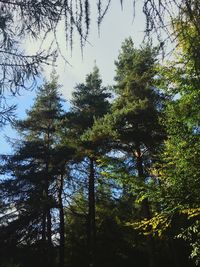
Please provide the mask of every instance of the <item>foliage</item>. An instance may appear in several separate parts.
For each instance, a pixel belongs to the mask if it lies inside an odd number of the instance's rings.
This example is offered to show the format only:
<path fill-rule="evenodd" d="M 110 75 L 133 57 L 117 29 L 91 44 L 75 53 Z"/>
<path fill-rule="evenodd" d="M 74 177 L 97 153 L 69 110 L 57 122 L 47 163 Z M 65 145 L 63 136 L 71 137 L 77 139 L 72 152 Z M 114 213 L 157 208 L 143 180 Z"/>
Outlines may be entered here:
<path fill-rule="evenodd" d="M 2 265 L 15 264 L 22 266 L 82 266 L 109 266 L 128 267 L 134 265 L 156 267 L 179 266 L 186 267 L 200 264 L 199 223 L 200 210 L 199 205 L 199 160 L 200 156 L 199 123 L 199 68 L 196 50 L 199 46 L 199 37 L 197 29 L 190 21 L 188 10 L 184 8 L 188 1 L 184 3 L 180 0 L 182 20 L 174 17 L 172 23 L 178 37 L 177 51 L 173 61 L 169 61 L 161 66 L 158 61 L 158 48 L 153 48 L 149 42 L 136 49 L 131 38 L 126 39 L 122 45 L 116 64 L 115 86 L 109 88 L 104 87 L 97 67 L 87 76 L 85 82 L 75 86 L 70 108 L 66 113 L 63 109 L 56 78 L 52 76 L 52 81 L 39 88 L 34 104 L 27 114 L 27 119 L 16 121 L 14 125 L 20 135 L 20 141 L 14 145 L 13 155 L 1 155 L 1 174 L 6 177 L 0 182 L 1 202 L 0 227 L 1 239 Z M 191 40 L 185 32 L 191 37 L 196 47 L 191 47 Z M 148 1 L 145 11 L 151 6 L 152 1 Z M 12 258 L 8 260 L 8 252 L 12 252 Z M 191 1 L 191 7 L 193 10 L 195 1 Z M 170 7 L 166 4 L 165 11 Z"/>
<path fill-rule="evenodd" d="M 1 58 L 0 71 L 0 117 L 0 121 L 3 125 L 11 119 L 14 111 L 14 107 L 7 105 L 5 99 L 6 95 L 8 91 L 14 95 L 19 92 L 22 88 L 34 88 L 37 76 L 40 75 L 42 68 L 45 64 L 51 64 L 60 51 L 60 44 L 57 32 L 60 22 L 64 23 L 64 30 L 63 35 L 65 35 L 66 43 L 70 45 L 71 49 L 73 48 L 74 33 L 79 33 L 81 50 L 87 41 L 91 24 L 91 17 L 93 12 L 91 0 L 42 0 L 44 1 L 18 0 L 10 1 L 0 0 L 0 7 L 1 11 L 0 20 L 0 44 L 1 48 L 0 53 Z M 198 19 L 199 5 L 198 0 L 188 1 L 178 0 L 169 1 L 163 0 L 160 1 L 142 0 L 142 10 L 146 17 L 145 32 L 147 37 L 151 38 L 151 32 L 156 33 L 161 48 L 164 50 L 166 39 L 174 43 L 174 33 L 176 40 L 177 34 L 189 40 L 189 50 L 193 58 L 199 58 L 195 43 L 199 42 L 198 37 L 194 32 L 199 33 Z M 49 34 L 53 34 L 54 40 L 45 51 L 40 49 L 34 54 L 27 54 L 23 49 L 21 44 L 26 43 L 30 40 L 41 40 L 41 44 L 48 38 Z M 97 14 L 97 23 L 99 28 L 111 5 L 112 0 L 104 1 L 96 0 Z M 140 11 L 136 5 L 136 1 L 132 0 L 133 4 L 133 14 Z M 177 18 L 179 22 L 179 29 L 177 32 Z M 123 0 L 120 0 L 121 6 L 123 10 Z M 52 49 L 54 43 L 56 50 Z M 169 29 L 172 25 L 173 30 Z"/>
<path fill-rule="evenodd" d="M 39 254 L 44 254 L 44 259 L 35 259 L 33 263 L 40 265 L 44 260 L 48 261 L 50 257 L 53 265 L 52 257 L 54 252 L 50 252 L 50 246 L 52 242 L 52 233 L 56 234 L 57 230 L 52 219 L 54 213 L 59 204 L 57 199 L 58 185 L 58 178 L 62 173 L 62 169 L 73 150 L 67 147 L 63 148 L 60 143 L 60 130 L 63 114 L 61 103 L 61 99 L 57 91 L 58 86 L 55 76 L 50 83 L 46 83 L 43 87 L 39 88 L 38 93 L 33 106 L 27 113 L 27 119 L 15 122 L 15 127 L 20 133 L 22 138 L 18 144 L 16 144 L 14 154 L 6 157 L 2 157 L 3 163 L 1 167 L 1 172 L 7 176 L 1 184 L 1 190 L 4 201 L 4 213 L 1 219 L 2 245 L 8 248 L 14 246 L 16 250 L 24 247 L 34 251 Z M 52 253 L 47 257 L 46 253 Z"/>
<path fill-rule="evenodd" d="M 165 66 L 161 70 L 160 74 L 163 79 L 161 83 L 163 87 L 171 93 L 172 97 L 171 101 L 169 101 L 165 110 L 165 119 L 163 122 L 167 132 L 167 139 L 165 142 L 160 155 L 161 161 L 157 163 L 157 173 L 160 186 L 156 194 L 158 202 L 161 202 L 160 212 L 155 214 L 152 219 L 140 222 L 136 226 L 144 230 L 145 234 L 151 233 L 166 238 L 176 238 L 185 240 L 190 247 L 190 257 L 195 261 L 198 266 L 199 262 L 198 224 L 199 210 L 199 121 L 199 88 L 198 61 L 195 56 L 195 50 L 191 43 L 190 37 L 193 38 L 193 42 L 198 48 L 198 30 L 191 24 L 184 24 L 185 32 L 190 33 L 190 36 L 184 34 L 180 29 L 183 25 L 181 21 L 176 22 L 176 29 L 179 34 L 178 50 L 174 61 Z"/>

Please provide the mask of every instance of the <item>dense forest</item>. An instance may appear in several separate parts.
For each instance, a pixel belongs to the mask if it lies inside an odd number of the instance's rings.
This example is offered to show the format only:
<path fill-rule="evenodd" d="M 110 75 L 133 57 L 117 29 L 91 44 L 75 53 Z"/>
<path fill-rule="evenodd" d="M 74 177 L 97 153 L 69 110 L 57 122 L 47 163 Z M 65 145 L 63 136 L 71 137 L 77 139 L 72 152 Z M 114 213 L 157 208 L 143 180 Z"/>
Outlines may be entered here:
<path fill-rule="evenodd" d="M 165 49 L 163 41 L 153 47 L 150 37 L 137 48 L 131 38 L 124 40 L 115 63 L 115 83 L 105 87 L 97 65 L 86 77 L 84 83 L 78 83 L 74 89 L 69 108 L 67 108 L 59 91 L 58 73 L 53 72 L 50 80 L 39 86 L 34 83 L 36 94 L 33 105 L 28 109 L 24 119 L 13 119 L 14 106 L 1 106 L 0 117 L 0 124 L 11 123 L 19 138 L 12 142 L 12 153 L 0 155 L 0 267 L 7 267 L 115 267 L 187 267 L 200 266 L 200 134 L 200 68 L 199 53 L 200 49 L 199 10 L 199 1 L 183 1 L 179 15 L 171 18 L 172 32 L 170 36 L 176 45 L 169 60 L 160 58 Z M 3 61 L 2 68 L 4 75 L 1 81 L 1 90 L 0 99 L 4 100 L 4 89 L 8 89 L 14 94 L 24 86 L 28 78 L 34 79 L 39 62 L 47 59 L 40 54 L 33 58 L 28 56 L 31 62 L 27 61 L 25 56 L 21 55 L 21 65 L 16 61 Z M 0 30 L 4 37 L 1 44 L 3 52 L 9 54 L 4 60 L 13 57 L 17 60 L 18 55 L 6 51 L 12 48 L 17 51 L 15 43 L 8 43 L 6 23 L 0 21 Z M 160 9 L 151 9 L 156 13 L 148 13 L 147 0 L 144 10 L 147 14 L 160 14 L 148 20 L 151 26 L 159 19 L 162 27 L 162 8 L 168 13 L 168 6 L 164 9 L 164 1 L 160 1 Z M 42 20 L 32 22 L 45 27 L 51 24 L 56 15 L 47 1 L 45 7 L 49 8 L 48 21 L 43 13 Z M 25 18 L 28 13 L 22 13 L 26 3 L 21 0 L 20 10 Z M 99 0 L 99 23 L 106 13 L 102 14 Z M 65 12 L 71 12 L 66 0 Z M 89 12 L 85 4 L 85 16 L 88 17 Z M 86 18 L 86 35 L 89 24 Z M 13 72 L 9 72 L 12 63 L 14 67 Z M 31 25 L 23 31 L 31 31 Z"/>

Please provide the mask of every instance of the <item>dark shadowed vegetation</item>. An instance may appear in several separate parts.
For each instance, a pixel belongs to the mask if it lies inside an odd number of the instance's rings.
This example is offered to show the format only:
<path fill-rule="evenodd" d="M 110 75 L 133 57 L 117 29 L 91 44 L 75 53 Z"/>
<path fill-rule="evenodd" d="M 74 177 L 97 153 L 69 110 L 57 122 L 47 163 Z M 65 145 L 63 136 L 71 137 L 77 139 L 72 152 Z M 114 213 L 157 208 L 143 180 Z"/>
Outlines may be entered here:
<path fill-rule="evenodd" d="M 65 109 L 64 101 L 59 93 L 59 86 L 56 75 L 52 75 L 51 80 L 37 88 L 33 105 L 27 110 L 26 117 L 22 120 L 12 120 L 14 107 L 5 105 L 3 101 L 7 90 L 15 94 L 36 78 L 40 71 L 41 64 L 47 64 L 54 54 L 53 50 L 39 52 L 35 55 L 26 55 L 20 48 L 19 40 L 27 37 L 45 39 L 48 32 L 52 32 L 56 36 L 56 30 L 59 22 L 64 19 L 66 26 L 65 33 L 67 42 L 73 47 L 73 32 L 77 31 L 80 36 L 80 42 L 82 49 L 89 33 L 91 0 L 66 1 L 0 1 L 0 18 L 1 94 L 0 126 L 11 120 L 13 128 L 18 132 L 18 140 L 13 145 L 12 154 L 0 156 L 0 267 L 58 267 L 115 267 L 180 267 L 191 267 L 200 265 L 200 139 L 200 68 L 199 55 L 200 47 L 199 16 L 200 4 L 198 0 L 162 1 L 144 0 L 143 11 L 146 16 L 146 36 L 150 37 L 139 48 L 135 47 L 133 40 L 129 37 L 123 42 L 115 63 L 115 84 L 105 87 L 97 66 L 86 76 L 85 82 L 75 85 L 69 109 Z M 174 42 L 173 59 L 160 62 L 160 52 L 165 50 L 165 41 L 169 39 Z M 99 27 L 112 1 L 97 1 L 98 21 Z M 156 48 L 152 46 L 151 35 L 154 31 L 160 42 Z"/>

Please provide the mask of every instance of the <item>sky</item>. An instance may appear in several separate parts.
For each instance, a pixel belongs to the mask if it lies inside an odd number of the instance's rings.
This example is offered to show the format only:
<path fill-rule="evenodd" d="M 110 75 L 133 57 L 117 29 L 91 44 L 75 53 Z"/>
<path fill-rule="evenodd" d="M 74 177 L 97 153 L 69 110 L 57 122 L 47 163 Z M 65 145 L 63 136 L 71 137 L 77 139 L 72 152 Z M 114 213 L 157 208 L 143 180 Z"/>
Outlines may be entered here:
<path fill-rule="evenodd" d="M 136 1 L 136 15 L 134 18 L 133 0 L 128 0 L 124 1 L 123 10 L 121 9 L 120 2 L 116 0 L 111 2 L 111 6 L 106 15 L 101 25 L 99 34 L 96 19 L 97 21 L 96 1 L 93 1 L 93 5 L 91 11 L 91 19 L 90 30 L 88 38 L 88 42 L 83 49 L 83 56 L 81 52 L 79 38 L 76 34 L 74 37 L 74 43 L 72 53 L 70 48 L 66 48 L 65 36 L 64 36 L 62 22 L 59 26 L 57 33 L 57 37 L 62 55 L 58 57 L 56 63 L 55 71 L 59 76 L 59 84 L 63 86 L 60 89 L 63 96 L 67 101 L 70 101 L 72 91 L 76 84 L 84 82 L 86 75 L 91 72 L 95 64 L 98 66 L 103 81 L 103 85 L 111 85 L 114 83 L 113 79 L 115 75 L 115 68 L 114 61 L 117 59 L 121 45 L 125 38 L 131 37 L 137 47 L 141 44 L 144 36 L 145 18 L 141 11 L 142 9 L 142 1 L 140 0 Z M 26 117 L 26 110 L 30 109 L 35 95 L 35 91 L 21 91 L 20 96 L 13 98 L 9 97 L 8 102 L 17 104 L 16 117 L 20 119 Z M 0 153 L 11 153 L 12 148 L 6 141 L 5 135 L 11 138 L 16 138 L 16 134 L 9 125 L 1 129 L 0 136 L 1 140 Z M 28 53 L 34 53 L 38 48 L 41 42 L 34 42 L 31 40 L 27 40 L 23 45 Z M 53 70 L 52 66 L 45 66 L 42 75 L 46 80 L 48 80 Z M 46 41 L 43 45 L 42 49 L 46 49 L 52 41 L 52 35 L 49 35 Z M 64 56 L 69 63 L 63 60 L 62 56 Z M 37 83 L 41 84 L 41 79 L 39 79 Z"/>

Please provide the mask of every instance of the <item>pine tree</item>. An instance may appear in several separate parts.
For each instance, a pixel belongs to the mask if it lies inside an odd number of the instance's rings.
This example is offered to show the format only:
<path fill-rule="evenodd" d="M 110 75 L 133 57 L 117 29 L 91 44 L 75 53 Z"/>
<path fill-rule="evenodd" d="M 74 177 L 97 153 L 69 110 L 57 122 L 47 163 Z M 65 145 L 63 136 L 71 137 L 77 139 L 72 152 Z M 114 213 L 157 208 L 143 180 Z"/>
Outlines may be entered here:
<path fill-rule="evenodd" d="M 127 39 L 123 44 L 119 57 L 115 64 L 117 68 L 116 75 L 116 90 L 118 97 L 114 104 L 112 109 L 117 122 L 117 130 L 119 138 L 124 150 L 128 152 L 135 161 L 135 170 L 140 181 L 142 181 L 144 185 L 147 183 L 147 177 L 151 177 L 149 170 L 153 160 L 154 160 L 156 150 L 164 139 L 164 133 L 162 127 L 159 121 L 161 116 L 163 98 L 155 86 L 156 64 L 157 51 L 149 45 L 144 46 L 139 49 L 135 49 L 131 39 Z M 149 257 L 149 266 L 156 266 L 155 251 L 153 242 L 151 238 L 147 238 L 147 246 Z M 144 192 L 142 203 L 141 201 L 142 215 L 145 218 L 150 219 L 152 215 L 149 201 Z"/>
<path fill-rule="evenodd" d="M 27 118 L 23 120 L 15 122 L 15 127 L 21 135 L 21 140 L 16 146 L 14 155 L 6 158 L 6 163 L 2 171 L 14 177 L 6 180 L 2 185 L 5 189 L 5 197 L 11 204 L 13 199 L 17 200 L 15 206 L 17 217 L 8 224 L 8 229 L 14 225 L 19 233 L 23 234 L 17 238 L 20 239 L 24 235 L 23 240 L 24 244 L 28 244 L 28 242 L 41 247 L 40 253 L 42 253 L 38 260 L 41 260 L 41 265 L 47 264 L 51 267 L 54 263 L 53 236 L 56 230 L 52 218 L 57 207 L 59 211 L 60 235 L 60 248 L 61 260 L 63 263 L 64 235 L 64 216 L 62 198 L 64 178 L 66 174 L 66 163 L 71 157 L 72 149 L 61 144 L 60 130 L 63 116 L 63 112 L 61 103 L 61 99 L 58 93 L 57 79 L 53 77 L 51 82 L 46 84 L 38 89 L 37 96 L 33 106 L 27 113 Z"/>
<path fill-rule="evenodd" d="M 96 229 L 95 220 L 95 162 L 97 159 L 97 151 L 95 146 L 89 141 L 83 138 L 85 132 L 93 126 L 94 120 L 103 116 L 109 109 L 110 104 L 107 99 L 110 95 L 105 87 L 103 87 L 98 68 L 95 65 L 93 72 L 86 77 L 85 84 L 81 84 L 77 85 L 73 94 L 72 105 L 71 111 L 68 115 L 68 126 L 71 130 L 71 134 L 76 142 L 81 159 L 87 159 L 88 165 L 88 205 L 88 249 L 90 266 L 94 266 L 95 244 Z"/>
<path fill-rule="evenodd" d="M 116 66 L 116 86 L 114 87 L 116 96 L 111 108 L 111 112 L 100 119 L 96 121 L 92 129 L 88 134 L 89 138 L 94 141 L 106 139 L 112 149 L 125 152 L 129 160 L 132 159 L 133 169 L 130 175 L 135 176 L 141 185 L 141 191 L 144 192 L 142 198 L 142 217 L 150 219 L 151 212 L 147 194 L 144 190 L 147 179 L 151 180 L 150 167 L 155 160 L 156 152 L 163 140 L 164 136 L 164 130 L 160 122 L 164 101 L 164 95 L 158 91 L 155 86 L 156 82 L 155 78 L 157 73 L 156 68 L 156 63 L 157 49 L 147 45 L 140 48 L 136 49 L 131 38 L 128 38 L 123 44 L 117 61 L 115 62 Z M 150 241 L 149 243 L 149 249 L 150 266 L 154 266 L 155 263 L 153 257 L 154 252 Z"/>

